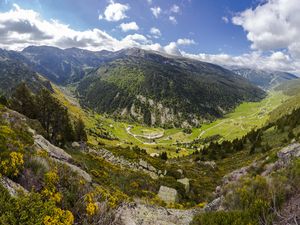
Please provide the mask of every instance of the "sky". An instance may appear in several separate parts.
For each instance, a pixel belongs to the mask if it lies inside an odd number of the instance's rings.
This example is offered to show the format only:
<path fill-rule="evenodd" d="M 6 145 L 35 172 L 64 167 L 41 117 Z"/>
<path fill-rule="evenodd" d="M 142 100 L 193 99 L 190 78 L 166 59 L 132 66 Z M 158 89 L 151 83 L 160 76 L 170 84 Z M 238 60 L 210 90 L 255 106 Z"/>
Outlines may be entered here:
<path fill-rule="evenodd" d="M 169 54 L 182 56 L 223 65 L 232 65 L 292 72 L 300 75 L 300 0 L 0 0 L 0 48 L 11 50 L 21 50 L 30 45 L 49 45 L 64 48 L 76 47 L 96 51 L 104 49 L 114 51 L 124 48 L 137 47 Z"/>

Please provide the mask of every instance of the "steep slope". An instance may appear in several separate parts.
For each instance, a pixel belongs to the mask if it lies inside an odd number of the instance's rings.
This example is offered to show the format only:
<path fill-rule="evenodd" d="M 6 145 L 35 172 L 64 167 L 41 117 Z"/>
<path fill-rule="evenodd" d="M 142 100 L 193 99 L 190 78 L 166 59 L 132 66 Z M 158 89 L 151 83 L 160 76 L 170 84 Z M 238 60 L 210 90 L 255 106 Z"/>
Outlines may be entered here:
<path fill-rule="evenodd" d="M 237 74 L 238 74 L 249 80 L 252 83 L 260 87 L 265 90 L 268 90 L 277 86 L 287 81 L 296 79 L 299 78 L 295 75 L 290 73 L 278 71 L 264 70 L 247 68 L 237 67 L 230 67 L 228 68 Z"/>
<path fill-rule="evenodd" d="M 0 91 L 6 95 L 10 95 L 15 90 L 16 86 L 22 82 L 25 82 L 30 89 L 34 92 L 41 89 L 42 88 L 46 88 L 50 90 L 52 90 L 52 88 L 50 82 L 35 72 L 29 69 L 26 65 L 21 63 L 22 62 L 17 61 L 7 58 L 3 58 L 1 59 L 0 60 Z"/>
<path fill-rule="evenodd" d="M 255 101 L 261 99 L 265 93 L 260 89 L 251 84 L 245 79 L 219 66 L 198 61 L 191 60 L 184 58 L 167 57 L 159 54 L 138 49 L 130 49 L 117 52 L 118 56 L 115 60 L 100 67 L 93 71 L 80 82 L 77 90 L 81 98 L 82 103 L 102 113 L 113 113 L 117 116 L 128 118 L 151 125 L 179 126 L 198 125 L 205 120 L 210 120 L 216 117 L 220 117 L 226 112 L 230 110 L 243 101 Z"/>

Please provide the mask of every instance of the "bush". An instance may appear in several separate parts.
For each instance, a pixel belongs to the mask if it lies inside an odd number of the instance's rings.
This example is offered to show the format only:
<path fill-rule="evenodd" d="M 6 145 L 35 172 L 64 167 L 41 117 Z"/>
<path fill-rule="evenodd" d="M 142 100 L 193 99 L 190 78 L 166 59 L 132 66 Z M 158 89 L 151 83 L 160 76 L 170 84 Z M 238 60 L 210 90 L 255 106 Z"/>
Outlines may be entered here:
<path fill-rule="evenodd" d="M 41 195 L 37 193 L 31 193 L 26 195 L 22 195 L 16 198 L 11 197 L 6 189 L 0 185 L 0 224 L 5 224 L 16 225 L 20 224 L 24 225 L 41 224 L 47 224 L 70 225 L 74 223 L 74 218 L 71 212 L 67 210 L 63 210 L 57 207 L 53 201 L 44 201 Z"/>
<path fill-rule="evenodd" d="M 191 221 L 191 225 L 250 225 L 248 224 L 254 225 L 259 224 L 257 220 L 255 220 L 251 214 L 249 212 L 245 211 L 233 211 L 229 212 L 222 211 L 218 212 L 214 212 L 206 213 L 195 216 L 192 222 Z"/>

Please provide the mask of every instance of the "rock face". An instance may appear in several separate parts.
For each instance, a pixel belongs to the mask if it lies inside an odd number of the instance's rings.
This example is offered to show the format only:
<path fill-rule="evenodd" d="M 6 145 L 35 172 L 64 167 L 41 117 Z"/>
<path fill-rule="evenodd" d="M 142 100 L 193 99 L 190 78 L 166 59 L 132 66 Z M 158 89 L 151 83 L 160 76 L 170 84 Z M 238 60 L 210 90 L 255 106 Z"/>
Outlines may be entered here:
<path fill-rule="evenodd" d="M 111 152 L 105 149 L 99 149 L 95 150 L 91 148 L 86 149 L 88 152 L 96 155 L 101 157 L 107 161 L 115 165 L 119 166 L 123 168 L 128 168 L 135 171 L 141 171 L 149 175 L 153 179 L 158 179 L 158 176 L 162 174 L 160 170 L 158 170 L 149 163 L 144 160 L 140 159 L 139 162 L 131 162 L 127 160 L 122 157 L 118 157 L 116 156 Z"/>
<path fill-rule="evenodd" d="M 49 156 L 60 160 L 64 160 L 67 161 L 71 159 L 72 157 L 62 149 L 52 144 L 42 136 L 40 135 L 34 135 L 34 148 L 37 149 L 42 149 L 48 152 Z"/>
<path fill-rule="evenodd" d="M 53 158 L 52 159 L 52 160 L 58 163 L 63 164 L 70 168 L 72 171 L 76 173 L 84 179 L 85 181 L 90 182 L 92 181 L 92 179 L 90 175 L 86 172 L 77 166 L 76 166 L 65 161 L 60 160 Z"/>
<path fill-rule="evenodd" d="M 182 178 L 184 179 L 179 179 L 176 181 L 184 185 L 186 193 L 188 193 L 190 189 L 190 185 L 189 180 L 188 178 Z"/>
<path fill-rule="evenodd" d="M 207 212 L 212 211 L 216 211 L 221 210 L 221 207 L 223 206 L 221 206 L 224 200 L 224 197 L 222 196 L 220 197 L 219 197 L 215 199 L 211 202 L 205 206 L 204 210 Z"/>
<path fill-rule="evenodd" d="M 290 162 L 292 158 L 299 157 L 300 157 L 300 144 L 298 143 L 293 143 L 284 148 L 277 153 L 278 158 L 284 163 L 288 163 Z"/>
<path fill-rule="evenodd" d="M 63 164 L 67 166 L 73 171 L 75 172 L 84 179 L 88 182 L 91 182 L 92 180 L 91 176 L 86 172 L 80 168 L 70 163 L 67 162 L 72 159 L 72 157 L 62 149 L 52 144 L 42 136 L 40 135 L 34 135 L 34 147 L 36 150 L 41 149 L 47 151 L 50 157 L 50 159 L 58 163 Z"/>
<path fill-rule="evenodd" d="M 247 167 L 243 167 L 239 169 L 235 170 L 232 172 L 223 177 L 223 185 L 225 185 L 229 183 L 230 182 L 234 182 L 238 181 L 241 177 L 247 174 L 250 167 L 251 166 L 245 166 Z"/>
<path fill-rule="evenodd" d="M 9 194 L 13 196 L 18 196 L 16 195 L 20 192 L 27 193 L 29 192 L 20 185 L 16 183 L 8 178 L 4 177 L 1 177 L 0 179 L 0 183 L 4 188 L 8 190 Z"/>
<path fill-rule="evenodd" d="M 167 203 L 176 203 L 178 200 L 178 194 L 176 189 L 170 188 L 165 186 L 161 186 L 159 190 L 158 197 L 162 200 Z"/>
<path fill-rule="evenodd" d="M 128 225 L 189 225 L 192 220 L 194 215 L 201 212 L 201 209 L 181 210 L 173 209 L 169 209 L 161 207 L 145 205 L 141 204 L 134 203 L 130 204 L 124 204 L 118 209 L 117 216 L 119 220 L 117 224 Z"/>

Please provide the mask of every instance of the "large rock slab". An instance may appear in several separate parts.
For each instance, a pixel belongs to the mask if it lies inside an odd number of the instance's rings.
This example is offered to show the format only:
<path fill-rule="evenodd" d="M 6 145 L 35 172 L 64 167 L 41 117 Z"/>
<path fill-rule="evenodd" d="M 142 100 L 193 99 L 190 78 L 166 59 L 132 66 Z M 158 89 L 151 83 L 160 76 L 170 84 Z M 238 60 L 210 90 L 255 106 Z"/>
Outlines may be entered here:
<path fill-rule="evenodd" d="M 36 150 L 41 149 L 45 150 L 49 155 L 49 156 L 60 160 L 64 160 L 67 161 L 71 159 L 72 157 L 62 149 L 52 144 L 41 135 L 34 135 L 34 147 Z"/>
<path fill-rule="evenodd" d="M 171 204 L 169 203 L 174 203 L 178 202 L 178 193 L 176 189 L 170 188 L 165 186 L 161 186 L 158 193 L 158 197 L 165 202 Z"/>
<path fill-rule="evenodd" d="M 117 224 L 128 225 L 188 225 L 192 220 L 195 214 L 197 214 L 203 211 L 202 209 L 192 209 L 186 210 L 170 209 L 162 207 L 146 205 L 137 203 L 131 203 L 129 204 L 123 204 L 118 210 L 116 214 L 119 220 Z"/>
<path fill-rule="evenodd" d="M 92 179 L 90 175 L 88 173 L 77 166 L 76 166 L 65 161 L 60 160 L 53 158 L 52 159 L 52 160 L 58 163 L 60 163 L 67 166 L 68 167 L 74 172 L 76 173 L 84 179 L 85 181 L 90 182 L 92 181 Z"/>
<path fill-rule="evenodd" d="M 7 188 L 7 190 L 11 196 L 16 196 L 19 195 L 17 194 L 21 192 L 25 193 L 28 193 L 28 191 L 20 185 L 18 184 L 6 177 L 0 177 L 0 183 L 6 190 Z"/>

